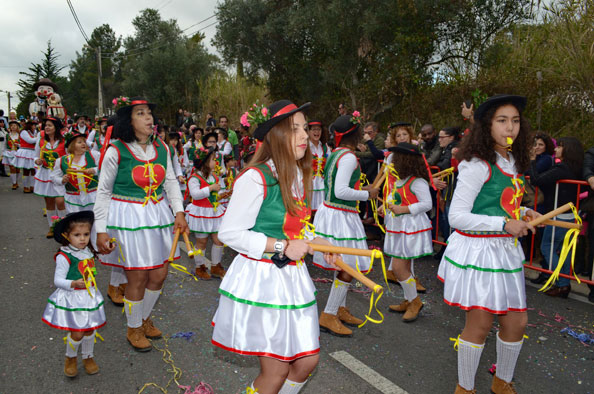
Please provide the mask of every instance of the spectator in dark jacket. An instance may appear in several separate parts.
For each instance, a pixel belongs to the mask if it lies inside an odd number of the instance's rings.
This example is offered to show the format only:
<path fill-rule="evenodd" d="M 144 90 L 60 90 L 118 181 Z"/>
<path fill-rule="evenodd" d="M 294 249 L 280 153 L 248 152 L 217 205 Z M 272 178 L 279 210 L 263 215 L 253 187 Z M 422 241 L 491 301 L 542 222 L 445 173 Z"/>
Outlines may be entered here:
<path fill-rule="evenodd" d="M 588 212 L 586 217 L 588 224 L 587 234 L 589 249 L 586 267 L 586 271 L 582 273 L 582 274 L 592 280 L 592 273 L 594 266 L 594 212 Z M 590 190 L 589 191 L 589 197 L 594 199 L 594 146 L 585 153 L 584 159 L 583 178 L 588 182 Z M 589 301 L 594 303 L 594 286 L 589 284 L 590 292 L 588 297 Z"/>
<path fill-rule="evenodd" d="M 562 137 L 557 141 L 558 145 L 555 149 L 556 156 L 560 161 L 544 172 L 539 172 L 533 160 L 531 167 L 532 177 L 530 181 L 535 186 L 539 187 L 544 197 L 544 211 L 548 212 L 559 206 L 563 205 L 569 202 L 577 203 L 577 185 L 569 184 L 559 184 L 558 191 L 556 195 L 557 181 L 564 179 L 580 180 L 582 176 L 584 155 L 583 147 L 580 141 L 572 137 Z M 567 230 L 559 227 L 545 226 L 541 247 L 541 251 L 544 257 L 542 264 L 544 268 L 555 270 L 558 262 L 563 240 Z M 559 296 L 566 298 L 571 290 L 569 278 L 561 277 L 553 287 L 545 293 L 551 296 Z M 570 222 L 574 220 L 572 212 L 559 215 L 554 219 Z M 570 271 L 570 262 L 567 258 L 560 272 L 568 275 Z M 542 284 L 548 279 L 548 275 L 542 274 L 533 282 Z M 555 195 L 558 199 L 555 205 Z"/>
<path fill-rule="evenodd" d="M 427 161 L 430 166 L 432 166 L 436 164 L 441 154 L 441 148 L 439 144 L 439 140 L 435 133 L 434 125 L 430 124 L 426 124 L 422 126 L 420 135 L 422 140 L 420 146 L 422 151 L 425 155 Z"/>
<path fill-rule="evenodd" d="M 550 169 L 554 163 L 553 155 L 555 147 L 551 138 L 546 134 L 538 131 L 534 136 L 533 141 L 533 145 L 530 154 L 532 165 L 534 165 L 540 174 Z M 530 170 L 526 172 L 527 177 L 532 175 L 532 171 Z"/>

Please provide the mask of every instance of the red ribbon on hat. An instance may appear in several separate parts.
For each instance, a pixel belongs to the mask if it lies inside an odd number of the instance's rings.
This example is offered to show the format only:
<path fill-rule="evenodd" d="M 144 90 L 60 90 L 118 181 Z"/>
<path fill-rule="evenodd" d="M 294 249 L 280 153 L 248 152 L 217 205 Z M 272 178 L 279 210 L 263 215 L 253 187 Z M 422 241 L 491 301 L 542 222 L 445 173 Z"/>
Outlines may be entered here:
<path fill-rule="evenodd" d="M 272 118 L 283 115 L 293 110 L 299 108 L 294 104 L 290 104 L 282 108 L 273 115 Z"/>
<path fill-rule="evenodd" d="M 130 105 L 134 106 L 135 105 L 148 104 L 148 101 L 144 100 L 135 100 L 131 101 Z"/>
<path fill-rule="evenodd" d="M 343 136 L 355 129 L 359 124 L 357 123 L 349 129 L 344 132 L 340 133 L 339 132 L 335 132 L 335 138 L 336 146 L 340 146 L 340 142 Z"/>
<path fill-rule="evenodd" d="M 309 122 L 309 124 L 310 126 L 315 125 L 320 125 L 321 127 L 321 122 L 317 122 L 315 121 L 313 122 Z"/>

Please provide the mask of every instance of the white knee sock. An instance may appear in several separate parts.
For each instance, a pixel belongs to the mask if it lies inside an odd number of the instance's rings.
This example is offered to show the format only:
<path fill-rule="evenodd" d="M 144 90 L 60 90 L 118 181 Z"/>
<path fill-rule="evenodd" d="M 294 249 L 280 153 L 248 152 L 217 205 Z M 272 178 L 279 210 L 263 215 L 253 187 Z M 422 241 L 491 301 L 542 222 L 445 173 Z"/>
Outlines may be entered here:
<path fill-rule="evenodd" d="M 117 267 L 111 267 L 110 285 L 116 287 L 123 283 L 127 283 L 127 281 L 123 268 Z"/>
<path fill-rule="evenodd" d="M 29 187 L 28 183 L 29 179 L 29 176 L 27 176 L 23 175 L 22 180 L 22 185 L 23 187 L 27 187 L 27 188 Z"/>
<path fill-rule="evenodd" d="M 93 332 L 93 334 L 89 336 L 83 336 L 82 341 L 81 351 L 83 360 L 84 359 L 93 358 L 94 356 L 93 352 L 94 348 L 95 336 L 95 332 Z"/>
<path fill-rule="evenodd" d="M 514 342 L 505 342 L 500 339 L 499 333 L 497 333 L 496 352 L 497 350 L 497 361 L 496 376 L 508 383 L 512 381 L 517 360 L 524 341 Z"/>
<path fill-rule="evenodd" d="M 194 255 L 195 267 L 197 268 L 205 264 L 204 257 L 204 250 L 197 250 L 197 253 Z M 198 253 L 198 252 L 200 252 L 202 253 Z"/>
<path fill-rule="evenodd" d="M 403 281 L 399 281 L 403 290 L 405 299 L 410 302 L 410 301 L 414 300 L 417 296 L 416 284 L 416 280 L 411 275 L 407 280 Z"/>
<path fill-rule="evenodd" d="M 81 343 L 81 341 L 75 341 L 71 338 L 71 334 L 69 332 L 66 338 L 66 356 L 71 358 L 77 356 L 79 346 Z"/>
<path fill-rule="evenodd" d="M 286 379 L 281 389 L 278 394 L 295 394 L 299 393 L 302 387 L 306 384 L 307 380 L 303 382 L 300 383 L 291 381 L 287 379 Z"/>
<path fill-rule="evenodd" d="M 149 289 L 145 289 L 145 294 L 144 299 L 142 316 L 143 320 L 147 320 L 149 318 L 152 311 L 160 295 L 161 289 L 153 291 Z"/>
<path fill-rule="evenodd" d="M 67 212 L 64 208 L 64 210 L 57 210 L 58 215 L 60 218 L 64 218 L 67 214 Z"/>
<path fill-rule="evenodd" d="M 12 184 L 16 184 L 17 182 L 17 174 L 15 173 L 10 173 L 10 177 Z"/>
<path fill-rule="evenodd" d="M 220 263 L 222 259 L 222 257 L 224 246 L 220 246 L 216 245 L 213 243 L 211 250 L 211 259 L 212 265 L 215 265 Z"/>
<path fill-rule="evenodd" d="M 467 390 L 473 390 L 476 372 L 479 364 L 481 355 L 485 344 L 480 344 L 480 345 L 465 341 L 460 338 L 459 340 L 458 355 L 458 378 L 460 386 Z"/>
<path fill-rule="evenodd" d="M 130 301 L 124 297 L 124 308 L 127 320 L 128 327 L 133 328 L 137 328 L 142 325 L 143 305 L 143 300 L 135 301 Z"/>
<path fill-rule="evenodd" d="M 333 283 L 332 283 L 330 292 L 324 312 L 329 314 L 336 315 L 339 308 L 345 300 L 346 296 L 350 283 L 341 281 L 336 277 Z"/>

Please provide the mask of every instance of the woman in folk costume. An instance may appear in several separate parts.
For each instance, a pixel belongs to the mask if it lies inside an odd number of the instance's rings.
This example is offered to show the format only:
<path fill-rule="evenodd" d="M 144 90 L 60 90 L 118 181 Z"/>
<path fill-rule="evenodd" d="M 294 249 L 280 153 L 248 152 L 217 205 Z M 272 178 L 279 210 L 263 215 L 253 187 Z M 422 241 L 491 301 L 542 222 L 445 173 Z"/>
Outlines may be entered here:
<path fill-rule="evenodd" d="M 163 333 L 154 326 L 150 317 L 167 275 L 168 258 L 172 245 L 173 232 L 178 229 L 187 233 L 187 228 L 178 181 L 175 176 L 168 147 L 161 139 L 154 138 L 153 127 L 155 120 L 153 113 L 155 105 L 142 98 L 123 98 L 116 99 L 120 107 L 117 111 L 118 119 L 114 129 L 114 140 L 107 149 L 101 165 L 97 197 L 94 210 L 96 216 L 97 246 L 105 264 L 119 266 L 125 269 L 128 282 L 125 291 L 124 302 L 128 328 L 127 339 L 136 351 L 149 351 L 152 347 L 147 338 L 158 338 Z M 164 190 L 172 209 L 162 200 Z"/>
<path fill-rule="evenodd" d="M 309 215 L 308 196 L 311 190 L 311 154 L 308 148 L 307 123 L 303 114 L 309 103 L 299 107 L 287 100 L 281 100 L 267 107 L 251 106 L 252 122 L 259 124 L 254 135 L 262 143 L 246 170 L 237 178 L 230 201 L 219 231 L 220 240 L 239 252 L 221 283 L 219 305 L 213 320 L 214 329 L 211 343 L 224 349 L 241 354 L 259 356 L 260 373 L 251 386 L 251 390 L 263 394 L 280 394 L 298 393 L 319 361 L 319 330 L 314 286 L 303 262 L 304 254 L 313 252 L 305 239 L 305 228 Z M 329 244 L 324 239 L 316 238 L 310 242 Z M 334 261 L 329 254 L 327 260 Z"/>
<path fill-rule="evenodd" d="M 532 219 L 541 215 L 520 205 L 524 189 L 524 178 L 522 173 L 529 168 L 529 126 L 522 114 L 526 104 L 526 97 L 510 95 L 498 95 L 490 98 L 476 109 L 471 133 L 464 139 L 458 155 L 462 160 L 458 168 L 459 174 L 449 213 L 450 224 L 456 231 L 450 235 L 437 275 L 444 283 L 444 301 L 450 305 L 457 306 L 466 312 L 466 324 L 459 338 L 458 351 L 458 384 L 455 393 L 475 393 L 474 379 L 487 336 L 492 328 L 494 317 L 498 316 L 500 330 L 496 335 L 497 369 L 490 389 L 495 393 L 515 393 L 512 383 L 513 373 L 522 344 L 527 321 L 525 286 L 523 267 L 524 253 L 517 239 L 528 234 L 535 229 L 522 219 L 525 215 Z"/>
<path fill-rule="evenodd" d="M 203 147 L 202 143 L 202 139 L 204 132 L 203 128 L 197 127 L 193 129 L 189 139 L 183 147 L 187 154 L 190 163 L 193 163 L 196 155 L 197 150 Z"/>
<path fill-rule="evenodd" d="M 90 142 L 90 147 L 91 151 L 101 152 L 102 148 L 105 143 L 105 139 L 107 127 L 112 126 L 115 120 L 115 115 L 112 115 L 111 117 L 103 117 L 98 120 L 98 130 L 93 132 L 92 139 L 91 137 L 91 133 L 87 139 L 87 146 Z M 110 122 L 110 118 L 112 119 Z"/>
<path fill-rule="evenodd" d="M 12 182 L 12 190 L 16 190 L 18 187 L 18 176 L 20 172 L 20 169 L 16 167 L 16 153 L 19 148 L 20 144 L 19 138 L 20 130 L 20 126 L 18 122 L 12 119 L 9 123 L 9 131 L 6 138 L 7 138 L 6 148 L 2 156 L 2 165 L 8 165 L 10 170 L 10 178 Z"/>
<path fill-rule="evenodd" d="M 327 239 L 339 246 L 363 249 L 368 249 L 365 232 L 359 216 L 357 207 L 358 201 L 366 201 L 377 197 L 380 189 L 366 186 L 361 189 L 360 184 L 361 170 L 357 159 L 353 152 L 355 148 L 361 139 L 360 124 L 359 119 L 350 115 L 343 115 L 338 117 L 330 127 L 330 131 L 334 133 L 337 147 L 327 159 L 324 178 L 325 182 L 325 200 L 317 212 L 314 221 L 316 234 Z M 325 309 L 320 318 L 320 327 L 331 334 L 341 336 L 351 336 L 353 331 L 344 326 L 342 322 L 351 325 L 360 325 L 364 321 L 353 316 L 346 306 L 346 297 L 349 285 L 353 278 L 345 272 L 336 273 Z M 352 267 L 364 273 L 370 270 L 370 257 L 350 256 L 344 255 L 343 260 Z M 335 270 L 325 263 L 321 253 L 315 252 L 313 260 L 315 265 L 328 270 Z"/>
<path fill-rule="evenodd" d="M 34 186 L 35 160 L 38 156 L 35 153 L 35 147 L 39 138 L 36 128 L 37 121 L 27 120 L 25 126 L 19 136 L 20 147 L 15 154 L 15 167 L 23 170 L 23 193 L 33 193 Z"/>
<path fill-rule="evenodd" d="M 391 269 L 402 287 L 406 299 L 399 305 L 390 305 L 390 311 L 404 313 L 403 321 L 410 322 L 416 320 L 423 304 L 417 293 L 416 281 L 412 274 L 412 260 L 433 254 L 433 246 L 431 236 L 432 225 L 426 213 L 431 210 L 433 204 L 430 192 L 429 185 L 431 175 L 423 157 L 417 145 L 401 141 L 398 145 L 389 148 L 390 154 L 386 161 L 388 168 L 387 181 L 384 189 L 385 219 L 386 232 L 383 253 L 391 257 Z"/>
<path fill-rule="evenodd" d="M 51 174 L 54 169 L 59 162 L 60 158 L 66 154 L 65 147 L 65 142 L 61 132 L 63 127 L 61 121 L 56 118 L 48 118 L 43 120 L 43 131 L 35 147 L 35 164 L 39 166 L 35 174 L 35 182 L 34 191 L 36 195 L 44 197 L 49 229 L 47 234 L 47 238 L 53 238 L 52 223 L 52 216 L 64 217 L 66 213 L 64 198 L 65 192 L 64 186 L 60 183 L 57 184 L 52 181 Z M 56 211 L 55 215 L 50 213 Z"/>
<path fill-rule="evenodd" d="M 215 157 L 217 152 L 214 147 L 197 150 L 195 154 L 194 169 L 188 181 L 188 189 L 192 199 L 186 210 L 190 232 L 196 236 L 196 248 L 199 252 L 194 255 L 195 265 L 195 273 L 198 278 L 208 280 L 212 277 L 224 278 L 225 271 L 221 264 L 224 246 L 218 237 L 218 232 L 225 210 L 223 206 L 218 200 L 220 188 L 219 177 L 214 174 L 216 163 Z M 209 274 L 205 264 L 205 251 L 209 236 L 212 240 L 211 257 L 212 266 Z"/>
<path fill-rule="evenodd" d="M 92 210 L 95 202 L 98 179 L 98 172 L 99 152 L 95 151 L 89 151 L 86 141 L 86 136 L 75 130 L 70 133 L 66 133 L 64 137 L 66 141 L 65 144 L 68 154 L 61 157 L 57 162 L 52 172 L 51 177 L 54 184 L 65 187 L 65 199 L 66 209 L 68 213 L 76 212 L 84 210 Z"/>
<path fill-rule="evenodd" d="M 309 136 L 309 142 L 313 157 L 313 179 L 312 200 L 311 204 L 313 215 L 317 211 L 324 200 L 324 169 L 327 158 L 330 153 L 330 149 L 327 144 L 328 140 L 328 131 L 323 126 L 322 122 L 317 120 L 310 120 L 308 123 L 309 128 L 308 132 Z"/>

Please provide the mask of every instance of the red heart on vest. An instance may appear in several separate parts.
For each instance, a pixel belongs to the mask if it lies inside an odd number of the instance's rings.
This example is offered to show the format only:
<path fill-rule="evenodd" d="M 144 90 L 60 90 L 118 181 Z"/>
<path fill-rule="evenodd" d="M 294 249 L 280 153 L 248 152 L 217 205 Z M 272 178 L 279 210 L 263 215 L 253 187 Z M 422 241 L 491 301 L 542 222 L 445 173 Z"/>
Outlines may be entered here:
<path fill-rule="evenodd" d="M 94 259 L 87 259 L 79 261 L 78 265 L 78 269 L 81 274 L 84 278 L 86 280 L 88 279 L 89 273 L 87 269 L 87 268 L 91 270 L 92 271 L 95 265 L 94 264 Z"/>
<path fill-rule="evenodd" d="M 150 173 L 148 167 L 143 165 L 139 165 L 133 168 L 132 173 L 133 182 L 143 190 L 151 184 L 151 181 L 149 177 Z M 154 177 L 157 181 L 152 183 L 152 189 L 155 190 L 158 186 L 162 184 L 164 180 L 166 175 L 166 171 L 164 167 L 160 164 L 153 165 Z"/>
<path fill-rule="evenodd" d="M 506 187 L 502 192 L 500 200 L 500 204 L 502 209 L 510 215 L 510 217 L 515 219 L 516 217 L 513 212 L 516 207 L 519 207 L 521 202 L 521 197 L 516 201 L 514 201 L 514 195 L 517 191 L 512 187 Z"/>

